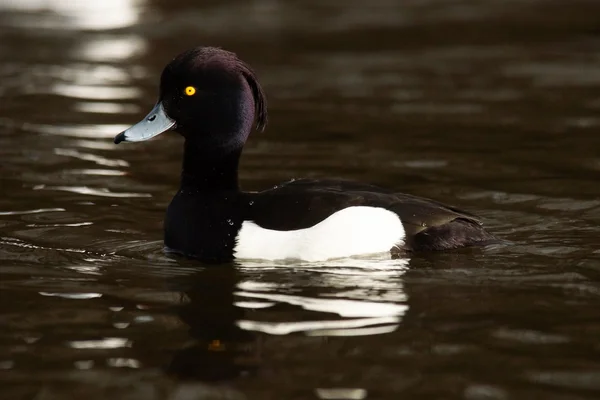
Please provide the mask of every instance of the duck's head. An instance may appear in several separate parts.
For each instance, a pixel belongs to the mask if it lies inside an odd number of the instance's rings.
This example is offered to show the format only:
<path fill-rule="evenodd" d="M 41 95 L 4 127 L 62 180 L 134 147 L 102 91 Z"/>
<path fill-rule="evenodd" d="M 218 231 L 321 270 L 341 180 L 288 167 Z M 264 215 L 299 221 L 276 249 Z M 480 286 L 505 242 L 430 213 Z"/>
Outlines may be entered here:
<path fill-rule="evenodd" d="M 243 145 L 254 125 L 259 130 L 263 130 L 267 122 L 267 109 L 265 95 L 253 71 L 233 53 L 221 49 L 209 47 L 199 47 L 180 54 L 169 63 L 162 72 L 158 100 L 155 106 L 145 118 L 115 137 L 115 143 L 126 141 L 133 142 L 147 140 L 169 130 L 174 130 L 181 134 L 189 141 L 207 150 L 218 148 L 237 148 Z"/>

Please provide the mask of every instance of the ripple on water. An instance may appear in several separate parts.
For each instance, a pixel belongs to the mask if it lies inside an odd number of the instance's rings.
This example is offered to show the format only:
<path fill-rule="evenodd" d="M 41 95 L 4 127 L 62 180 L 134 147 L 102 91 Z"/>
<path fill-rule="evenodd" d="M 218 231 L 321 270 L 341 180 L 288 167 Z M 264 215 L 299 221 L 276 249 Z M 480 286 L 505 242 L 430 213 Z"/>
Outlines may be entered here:
<path fill-rule="evenodd" d="M 52 86 L 51 92 L 62 96 L 90 100 L 108 100 L 125 99 L 127 100 L 139 98 L 142 92 L 138 88 L 99 85 L 97 86 L 76 84 L 58 83 Z M 78 103 L 80 107 L 86 107 L 91 108 L 95 107 L 95 109 L 105 113 L 112 109 L 118 109 L 124 112 L 131 111 L 134 107 L 137 108 L 135 105 L 115 103 L 94 103 Z"/>
<path fill-rule="evenodd" d="M 36 214 L 52 212 L 61 212 L 66 210 L 63 208 L 42 208 L 40 209 L 29 210 L 15 211 L 0 211 L 0 216 L 5 215 L 19 215 Z"/>
<path fill-rule="evenodd" d="M 123 338 L 108 337 L 98 340 L 89 340 L 71 341 L 67 343 L 68 346 L 75 349 L 112 349 L 126 347 L 131 347 L 132 343 L 129 339 Z"/>
<path fill-rule="evenodd" d="M 71 248 L 54 248 L 41 246 L 30 243 L 20 239 L 8 237 L 0 237 L 0 244 L 8 246 L 12 246 L 27 249 L 51 250 L 56 251 L 78 253 L 85 253 L 85 249 Z"/>
<path fill-rule="evenodd" d="M 113 192 L 106 188 L 92 188 L 85 186 L 51 186 L 43 184 L 41 185 L 37 185 L 33 187 L 33 190 L 48 190 L 63 191 L 80 194 L 87 195 L 103 197 L 122 198 L 140 198 L 153 197 L 150 193 L 122 192 Z"/>
<path fill-rule="evenodd" d="M 557 387 L 600 391 L 600 370 L 591 370 L 565 371 L 557 370 L 555 371 L 532 371 L 525 374 L 527 380 L 536 383 Z"/>
<path fill-rule="evenodd" d="M 118 159 L 111 159 L 94 154 L 81 152 L 77 150 L 73 149 L 69 149 L 55 148 L 54 153 L 61 156 L 71 157 L 76 158 L 83 161 L 90 161 L 102 166 L 113 167 L 126 167 L 130 165 L 127 161 Z"/>
<path fill-rule="evenodd" d="M 316 388 L 315 393 L 319 399 L 328 400 L 361 400 L 366 399 L 368 394 L 367 390 L 360 388 Z"/>
<path fill-rule="evenodd" d="M 80 57 L 86 60 L 103 63 L 125 60 L 129 61 L 133 58 L 142 55 L 147 51 L 148 45 L 145 39 L 136 35 L 124 35 L 112 35 L 108 37 L 103 35 L 101 38 L 91 38 L 81 42 L 80 46 L 74 49 L 73 53 L 76 57 Z"/>
<path fill-rule="evenodd" d="M 91 102 L 93 101 L 85 102 L 81 101 L 74 104 L 74 109 L 77 111 L 89 113 L 108 114 L 136 114 L 140 112 L 140 107 L 136 105 L 132 104 L 113 103 L 107 102 Z"/>
<path fill-rule="evenodd" d="M 532 330 L 523 330 L 515 329 L 501 328 L 494 331 L 492 334 L 495 338 L 503 340 L 519 342 L 526 344 L 538 344 L 542 345 L 551 344 L 558 344 L 567 343 L 571 340 L 569 338 L 561 335 L 548 333 Z"/>
<path fill-rule="evenodd" d="M 23 124 L 23 129 L 34 132 L 48 134 L 63 136 L 91 139 L 100 139 L 113 138 L 118 133 L 130 127 L 130 125 L 118 124 L 86 125 L 64 125 L 56 124 L 52 125 L 34 124 Z"/>
<path fill-rule="evenodd" d="M 67 170 L 63 172 L 67 174 L 81 175 L 104 176 L 122 176 L 127 174 L 123 171 L 104 169 L 76 169 L 72 170 Z"/>
<path fill-rule="evenodd" d="M 503 389 L 497 386 L 485 384 L 469 384 L 464 391 L 465 400 L 504 400 L 509 399 L 508 393 Z"/>
<path fill-rule="evenodd" d="M 597 64 L 586 62 L 550 62 L 538 63 L 529 61 L 525 64 L 515 64 L 507 66 L 504 71 L 505 75 L 509 77 L 531 77 L 536 86 L 545 87 L 591 86 L 596 86 L 600 85 L 600 71 Z"/>
<path fill-rule="evenodd" d="M 58 297 L 67 299 L 80 300 L 85 300 L 102 297 L 101 293 L 74 293 L 52 292 L 45 292 L 41 291 L 43 292 L 39 292 L 40 295 L 50 297 Z"/>
<path fill-rule="evenodd" d="M 74 146 L 74 147 L 78 147 L 87 149 L 98 150 L 106 151 L 115 150 L 115 146 L 113 141 L 103 140 L 81 139 L 70 139 L 68 143 Z"/>

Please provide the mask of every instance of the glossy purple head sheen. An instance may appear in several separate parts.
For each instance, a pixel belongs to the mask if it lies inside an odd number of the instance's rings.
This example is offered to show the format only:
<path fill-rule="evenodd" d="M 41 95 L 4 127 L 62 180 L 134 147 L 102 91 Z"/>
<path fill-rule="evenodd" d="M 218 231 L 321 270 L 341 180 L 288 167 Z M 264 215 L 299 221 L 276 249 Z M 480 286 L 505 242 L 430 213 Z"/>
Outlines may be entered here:
<path fill-rule="evenodd" d="M 267 122 L 267 109 L 265 95 L 257 80 L 255 73 L 233 53 L 221 49 L 209 47 L 199 47 L 180 54 L 167 65 L 162 73 L 159 98 L 168 117 L 176 122 L 174 130 L 185 136 L 186 140 L 206 149 L 218 147 L 238 147 L 243 145 L 251 131 L 255 121 L 257 130 L 263 130 Z M 186 95 L 185 91 L 188 86 L 194 87 L 197 91 L 191 96 Z"/>
<path fill-rule="evenodd" d="M 263 130 L 267 122 L 267 107 L 265 95 L 257 80 L 253 71 L 233 53 L 212 47 L 199 47 L 180 54 L 164 68 L 161 78 L 159 99 L 162 103 L 167 115 L 176 122 L 176 131 L 180 133 L 187 139 L 202 145 L 219 146 L 243 145 L 251 131 L 255 120 L 257 130 Z M 187 96 L 184 89 L 191 85 L 197 90 L 193 96 Z"/>

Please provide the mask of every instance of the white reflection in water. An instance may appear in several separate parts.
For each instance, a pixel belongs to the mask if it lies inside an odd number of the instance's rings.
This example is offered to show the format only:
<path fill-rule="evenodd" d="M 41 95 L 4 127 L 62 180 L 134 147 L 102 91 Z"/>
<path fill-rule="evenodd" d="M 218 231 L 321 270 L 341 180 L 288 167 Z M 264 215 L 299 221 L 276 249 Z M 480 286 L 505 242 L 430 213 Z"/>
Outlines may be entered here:
<path fill-rule="evenodd" d="M 136 368 L 140 368 L 141 364 L 138 360 L 129 358 L 109 358 L 107 361 L 107 365 L 111 367 L 121 367 Z"/>
<path fill-rule="evenodd" d="M 15 366 L 15 362 L 11 360 L 0 360 L 0 370 L 6 370 L 11 369 Z"/>
<path fill-rule="evenodd" d="M 314 390 L 319 398 L 325 400 L 362 400 L 367 398 L 367 390 L 360 388 L 318 388 Z"/>
<path fill-rule="evenodd" d="M 141 98 L 143 93 L 138 87 L 132 86 L 132 82 L 147 75 L 145 68 L 138 66 L 124 68 L 113 65 L 99 65 L 87 63 L 81 64 L 77 63 L 32 71 L 30 74 L 44 80 L 43 91 L 74 99 L 81 99 L 86 101 L 76 102 L 73 106 L 76 110 L 84 112 L 109 114 L 124 113 L 136 113 L 140 108 L 134 104 L 124 102 L 124 101 Z M 86 49 L 87 41 L 83 41 L 82 49 Z M 33 92 L 40 92 L 38 88 Z M 131 61 L 127 61 L 128 66 Z"/>
<path fill-rule="evenodd" d="M 391 325 L 381 326 L 365 328 L 349 329 L 323 329 L 306 332 L 307 336 L 360 336 L 377 335 L 381 334 L 390 333 L 397 329 L 398 324 L 393 324 Z"/>
<path fill-rule="evenodd" d="M 131 347 L 131 341 L 125 338 L 111 338 L 110 337 L 97 340 L 91 340 L 71 341 L 66 344 L 70 347 L 77 349 L 110 349 L 127 347 Z"/>
<path fill-rule="evenodd" d="M 93 225 L 93 222 L 81 222 L 77 223 L 73 223 L 55 224 L 27 224 L 26 227 L 77 227 Z"/>
<path fill-rule="evenodd" d="M 140 323 L 146 323 L 154 321 L 154 317 L 153 317 L 150 315 L 139 315 L 141 316 L 136 316 L 134 319 L 135 322 Z"/>
<path fill-rule="evenodd" d="M 93 368 L 94 364 L 94 361 L 92 360 L 82 360 L 78 361 L 75 361 L 74 364 L 75 368 L 81 370 L 85 370 Z"/>
<path fill-rule="evenodd" d="M 140 111 L 140 108 L 136 105 L 132 104 L 128 104 L 105 102 L 77 102 L 74 106 L 75 110 L 82 112 L 92 113 L 107 114 L 122 114 L 126 113 L 130 114 L 134 114 Z"/>
<path fill-rule="evenodd" d="M 279 264 L 254 262 L 244 262 L 239 269 L 253 272 L 262 271 L 260 282 L 250 279 L 240 281 L 235 295 L 243 299 L 235 303 L 238 307 L 257 310 L 261 308 L 265 309 L 277 304 L 286 304 L 322 314 L 323 319 L 295 321 L 261 321 L 245 319 L 237 322 L 239 328 L 275 335 L 284 335 L 296 332 L 302 332 L 310 336 L 355 336 L 383 334 L 395 331 L 408 309 L 407 300 L 400 277 L 407 269 L 409 260 L 405 259 L 392 260 L 387 256 L 367 259 L 355 258 L 317 263 L 295 263 L 283 262 Z M 275 269 L 284 269 L 302 272 L 314 278 L 308 284 L 312 289 L 323 288 L 325 293 L 312 296 L 302 295 L 303 287 L 294 283 L 282 284 L 263 280 Z M 331 314 L 337 314 L 340 318 L 331 318 Z M 257 302 L 245 299 L 257 299 L 264 300 Z"/>
<path fill-rule="evenodd" d="M 250 297 L 270 300 L 275 302 L 284 303 L 295 305 L 307 310 L 337 314 L 343 317 L 377 317 L 399 315 L 403 314 L 408 306 L 388 303 L 337 299 L 315 298 L 309 298 L 301 296 L 297 296 L 278 294 L 265 293 L 235 292 L 236 295 L 244 297 Z"/>
<path fill-rule="evenodd" d="M 51 11 L 51 14 L 43 14 L 37 17 L 35 21 L 25 20 L 25 24 L 35 22 L 38 28 L 62 29 L 78 29 L 101 30 L 121 28 L 133 25 L 138 21 L 143 4 L 141 0 L 113 0 L 91 1 L 81 0 L 77 1 L 69 0 L 5 0 L 0 3 L 0 9 L 8 9 L 21 10 L 30 12 L 34 11 L 43 12 Z"/>
<path fill-rule="evenodd" d="M 81 139 L 79 140 L 74 140 L 70 142 L 77 148 L 84 148 L 98 150 L 112 150 L 116 147 L 112 141 L 98 140 L 93 140 Z"/>
<path fill-rule="evenodd" d="M 67 63 L 63 62 L 57 65 L 39 64 L 31 64 L 26 71 L 29 77 L 36 78 L 40 80 L 47 79 L 53 82 L 74 82 L 83 85 L 96 85 L 102 87 L 106 85 L 123 84 L 129 83 L 131 77 L 141 78 L 147 76 L 144 67 L 133 67 L 128 64 L 126 68 L 114 65 L 85 63 L 81 62 L 75 63 Z"/>
<path fill-rule="evenodd" d="M 112 138 L 122 131 L 130 127 L 130 125 L 120 124 L 87 125 L 54 125 L 32 124 L 24 124 L 23 128 L 32 132 L 82 138 L 91 139 L 99 139 Z"/>
<path fill-rule="evenodd" d="M 3 215 L 21 215 L 34 214 L 50 212 L 61 212 L 66 210 L 63 208 L 42 208 L 40 209 L 29 210 L 19 211 L 0 211 L 0 216 Z"/>
<path fill-rule="evenodd" d="M 575 388 L 593 391 L 600 391 L 600 371 L 596 368 L 583 369 L 586 367 L 580 367 L 577 371 L 573 371 L 564 369 L 560 370 L 532 371 L 525 371 L 525 377 L 526 379 L 535 383 L 562 388 Z"/>
<path fill-rule="evenodd" d="M 328 320 L 278 323 L 274 322 L 261 322 L 246 320 L 241 320 L 236 323 L 242 329 L 267 333 L 273 335 L 284 335 L 296 332 L 304 332 L 311 336 L 318 336 L 318 332 L 325 330 L 332 332 L 346 332 L 348 336 L 352 335 L 350 329 L 363 327 L 373 325 L 392 324 L 392 329 L 386 331 L 386 333 L 395 330 L 401 319 L 398 317 L 388 317 L 384 318 L 369 318 L 342 320 Z"/>
<path fill-rule="evenodd" d="M 69 299 L 90 299 L 103 297 L 101 293 L 63 293 L 43 292 L 39 292 L 39 294 L 43 296 L 54 297 L 59 297 Z"/>
<path fill-rule="evenodd" d="M 261 302 L 245 301 L 242 301 L 238 302 L 233 302 L 236 307 L 252 309 L 256 309 L 272 307 L 272 306 L 276 304 L 272 302 Z"/>
<path fill-rule="evenodd" d="M 50 89 L 52 93 L 58 94 L 67 97 L 84 99 L 103 100 L 132 99 L 141 97 L 141 92 L 139 89 L 131 87 L 108 86 L 62 83 L 56 83 Z M 116 108 L 117 103 L 113 103 L 113 108 Z M 125 105 L 125 110 L 129 105 Z"/>
<path fill-rule="evenodd" d="M 85 161 L 90 161 L 95 163 L 99 165 L 110 167 L 125 167 L 129 166 L 128 162 L 124 160 L 116 159 L 110 159 L 93 154 L 89 153 L 83 153 L 73 149 L 69 149 L 55 148 L 54 153 L 58 155 L 76 158 Z"/>
<path fill-rule="evenodd" d="M 103 169 L 81 169 L 77 170 L 68 170 L 64 172 L 68 174 L 79 175 L 84 175 L 105 176 L 122 176 L 126 174 L 126 173 L 122 171 Z"/>
<path fill-rule="evenodd" d="M 267 291 L 274 291 L 281 288 L 284 285 L 270 282 L 262 282 L 246 280 L 247 281 L 242 281 L 237 284 L 238 288 L 242 290 L 254 291 L 258 290 Z M 245 262 L 243 266 L 248 266 L 249 263 Z"/>
<path fill-rule="evenodd" d="M 152 197 L 152 195 L 148 193 L 124 192 L 113 192 L 106 188 L 92 188 L 85 186 L 48 186 L 41 184 L 33 187 L 33 190 L 48 190 L 65 191 L 73 193 L 103 197 L 124 198 L 135 198 Z"/>
<path fill-rule="evenodd" d="M 128 36 L 110 37 L 85 41 L 80 48 L 76 49 L 76 54 L 87 60 L 105 62 L 112 61 L 125 60 L 144 53 L 147 47 L 145 40 L 137 36 Z"/>
<path fill-rule="evenodd" d="M 93 275 L 101 275 L 101 268 L 95 265 L 76 265 L 74 266 L 68 266 L 65 268 L 70 269 L 76 271 L 79 273 Z"/>

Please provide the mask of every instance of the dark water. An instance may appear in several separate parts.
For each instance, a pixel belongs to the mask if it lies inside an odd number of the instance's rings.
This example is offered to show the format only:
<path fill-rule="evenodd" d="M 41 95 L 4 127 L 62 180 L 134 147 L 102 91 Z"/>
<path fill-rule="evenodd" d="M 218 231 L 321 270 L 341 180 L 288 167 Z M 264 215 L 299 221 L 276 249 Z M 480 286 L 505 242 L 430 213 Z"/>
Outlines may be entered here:
<path fill-rule="evenodd" d="M 5 399 L 468 399 L 598 399 L 600 395 L 600 44 L 600 4 L 596 1 L 315 1 L 224 1 L 108 0 L 101 1 L 2 0 L 0 12 L 0 398 Z M 215 268 L 169 256 L 162 251 L 162 213 L 177 187 L 182 141 L 174 134 L 147 143 L 115 146 L 111 137 L 144 115 L 154 102 L 158 76 L 164 64 L 179 51 L 198 44 L 220 45 L 238 53 L 256 69 L 269 96 L 271 123 L 266 133 L 253 136 L 242 159 L 242 179 L 247 189 L 260 189 L 292 177 L 336 176 L 363 180 L 451 203 L 482 215 L 491 231 L 512 243 L 504 246 L 421 256 L 406 260 L 371 259 L 312 264 L 243 263 Z"/>

